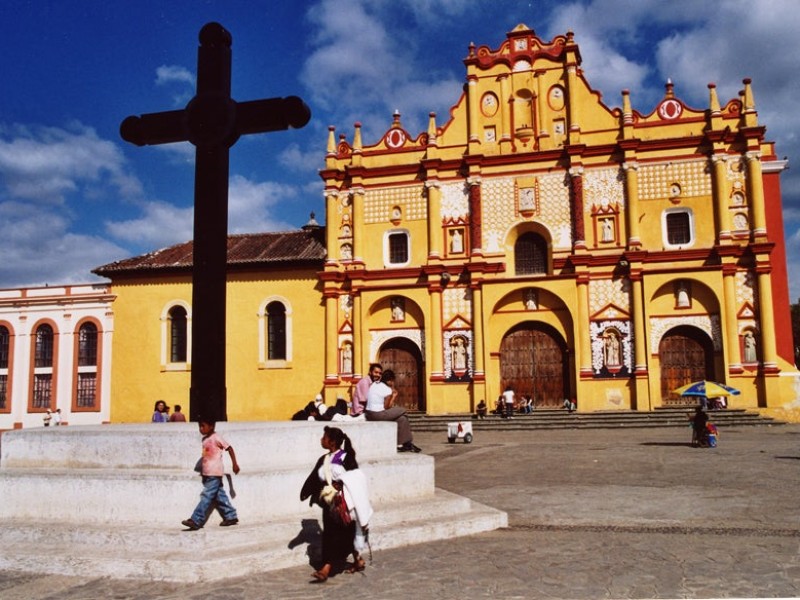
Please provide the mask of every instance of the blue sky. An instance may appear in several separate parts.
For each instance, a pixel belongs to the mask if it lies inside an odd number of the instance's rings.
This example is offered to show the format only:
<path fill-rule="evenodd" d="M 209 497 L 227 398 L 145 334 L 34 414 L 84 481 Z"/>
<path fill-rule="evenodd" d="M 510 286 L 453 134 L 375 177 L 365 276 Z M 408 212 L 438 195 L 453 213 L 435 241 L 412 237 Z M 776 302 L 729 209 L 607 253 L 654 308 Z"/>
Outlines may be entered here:
<path fill-rule="evenodd" d="M 311 0 L 292 2 L 269 0 L 116 0 L 32 0 L 0 3 L 0 56 L 0 288 L 94 281 L 91 268 L 192 238 L 193 168 L 194 148 L 188 143 L 138 148 L 119 139 L 119 124 L 128 115 L 183 108 L 194 94 L 198 33 L 205 23 L 218 20 L 233 36 L 232 94 L 237 101 L 299 94 L 312 109 L 312 121 L 302 130 L 242 137 L 231 151 L 229 228 L 232 233 L 287 230 L 304 225 L 312 211 L 324 220 L 322 185 L 317 173 L 323 164 L 329 125 L 352 140 L 353 122 L 364 123 L 364 144 L 372 144 L 389 126 L 394 109 L 400 110 L 404 127 L 414 135 L 426 129 L 428 112 L 436 111 L 441 124 L 460 94 L 465 72 L 462 62 L 470 42 L 496 48 L 517 23 L 525 23 L 546 41 L 571 29 L 581 50 L 586 78 L 610 106 L 620 106 L 620 89 L 631 89 L 633 108 L 647 115 L 663 95 L 666 78 L 672 78 L 677 96 L 696 108 L 707 107 L 708 82 L 716 82 L 722 103 L 737 96 L 744 77 L 752 78 L 759 118 L 781 157 L 798 158 L 800 19 L 795 0 L 580 0 Z M 781 176 L 792 299 L 800 298 L 800 264 L 791 264 L 800 251 L 800 173 L 791 168 Z"/>

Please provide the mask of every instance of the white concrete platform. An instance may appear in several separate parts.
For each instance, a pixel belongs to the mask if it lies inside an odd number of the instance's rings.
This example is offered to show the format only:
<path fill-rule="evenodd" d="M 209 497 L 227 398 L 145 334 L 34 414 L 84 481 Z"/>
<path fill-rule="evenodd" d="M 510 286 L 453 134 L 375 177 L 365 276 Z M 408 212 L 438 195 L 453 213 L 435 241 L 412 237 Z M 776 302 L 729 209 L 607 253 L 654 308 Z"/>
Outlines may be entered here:
<path fill-rule="evenodd" d="M 185 532 L 179 522 L 191 514 L 201 491 L 200 479 L 192 470 L 199 455 L 200 439 L 196 424 L 114 425 L 25 430 L 4 433 L 0 449 L 0 568 L 37 572 L 175 581 L 207 581 L 309 563 L 319 549 L 320 509 L 299 501 L 300 487 L 323 450 L 319 444 L 324 424 L 311 422 L 284 422 L 276 423 L 219 423 L 218 430 L 234 447 L 242 472 L 234 478 L 239 526 L 218 528 L 219 517 L 214 513 L 203 530 Z M 433 458 L 424 454 L 396 453 L 394 423 L 354 423 L 340 424 L 354 443 L 361 468 L 367 473 L 375 515 L 370 529 L 373 550 L 471 534 L 507 526 L 507 514 L 435 488 Z"/>

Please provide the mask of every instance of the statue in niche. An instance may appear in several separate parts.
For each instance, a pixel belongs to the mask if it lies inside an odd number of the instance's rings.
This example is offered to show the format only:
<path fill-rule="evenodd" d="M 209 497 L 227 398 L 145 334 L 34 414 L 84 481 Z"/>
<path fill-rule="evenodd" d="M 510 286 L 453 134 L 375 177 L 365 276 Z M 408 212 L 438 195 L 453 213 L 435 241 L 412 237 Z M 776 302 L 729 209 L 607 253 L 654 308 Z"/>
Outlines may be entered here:
<path fill-rule="evenodd" d="M 690 307 L 691 301 L 690 303 L 689 288 L 685 282 L 681 282 L 678 287 L 677 291 L 676 306 L 680 308 L 685 308 Z"/>
<path fill-rule="evenodd" d="M 349 244 L 342 244 L 340 248 L 340 252 L 342 260 L 352 260 L 352 246 Z"/>
<path fill-rule="evenodd" d="M 603 242 L 610 242 L 614 240 L 613 225 L 613 219 L 608 218 L 603 220 L 601 225 L 602 229 L 602 238 L 601 238 Z"/>
<path fill-rule="evenodd" d="M 353 373 L 352 364 L 353 354 L 352 347 L 351 343 L 346 343 L 342 345 L 341 356 L 341 373 Z"/>
<path fill-rule="evenodd" d="M 756 363 L 757 361 L 756 340 L 753 332 L 748 330 L 744 334 L 743 338 L 744 354 L 744 363 Z"/>
<path fill-rule="evenodd" d="M 453 231 L 451 239 L 451 253 L 463 253 L 463 235 L 461 230 L 457 229 Z"/>
<path fill-rule="evenodd" d="M 607 367 L 618 366 L 621 364 L 620 355 L 620 341 L 617 332 L 613 330 L 607 330 L 605 335 L 604 350 L 604 362 Z"/>
<path fill-rule="evenodd" d="M 537 310 L 537 299 L 535 290 L 529 289 L 525 291 L 524 302 L 526 310 Z"/>
<path fill-rule="evenodd" d="M 347 238 L 351 237 L 352 233 L 351 230 L 350 225 L 346 224 L 344 224 L 341 229 L 341 237 Z"/>
<path fill-rule="evenodd" d="M 519 192 L 519 210 L 524 211 L 530 211 L 535 209 L 535 192 L 533 188 L 522 188 Z"/>
<path fill-rule="evenodd" d="M 454 371 L 465 371 L 467 368 L 467 349 L 464 337 L 460 336 L 455 336 L 451 341 L 451 358 Z"/>
<path fill-rule="evenodd" d="M 403 298 L 396 297 L 391 300 L 391 313 L 392 321 L 403 321 L 405 317 L 404 303 Z"/>

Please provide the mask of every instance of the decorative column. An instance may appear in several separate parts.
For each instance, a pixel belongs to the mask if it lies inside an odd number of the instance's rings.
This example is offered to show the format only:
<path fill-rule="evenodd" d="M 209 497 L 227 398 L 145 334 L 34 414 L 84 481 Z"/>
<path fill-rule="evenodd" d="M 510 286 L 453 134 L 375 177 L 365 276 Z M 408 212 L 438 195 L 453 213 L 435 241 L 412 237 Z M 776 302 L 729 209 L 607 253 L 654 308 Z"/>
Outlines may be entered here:
<path fill-rule="evenodd" d="M 511 118 L 510 114 L 511 110 L 510 100 L 509 79 L 509 75 L 502 75 L 499 77 L 500 85 L 500 103 L 501 125 L 500 139 L 501 143 L 506 142 L 510 142 L 512 138 L 511 131 Z"/>
<path fill-rule="evenodd" d="M 763 184 L 761 162 L 761 151 L 746 152 L 747 174 L 747 186 L 748 196 L 752 218 L 752 227 L 754 237 L 766 237 L 767 235 Z"/>
<path fill-rule="evenodd" d="M 337 330 L 338 316 L 337 309 L 338 299 L 335 291 L 324 291 L 325 303 L 325 366 L 326 374 L 325 379 L 326 383 L 334 383 L 338 382 L 338 334 Z"/>
<path fill-rule="evenodd" d="M 430 180 L 425 182 L 425 187 L 427 192 L 428 204 L 427 216 L 428 226 L 428 258 L 437 258 L 443 256 L 443 245 L 441 217 L 441 195 L 440 182 L 437 180 Z"/>
<path fill-rule="evenodd" d="M 353 361 L 354 379 L 357 379 L 368 374 L 368 368 L 366 363 L 370 360 L 368 356 L 366 361 L 364 357 L 363 344 L 364 333 L 363 329 L 364 323 L 362 317 L 362 300 L 360 292 L 356 290 L 352 290 L 352 322 L 353 348 Z"/>
<path fill-rule="evenodd" d="M 575 329 L 575 339 L 577 347 L 577 356 L 579 361 L 580 379 L 589 379 L 593 377 L 591 350 L 591 340 L 588 332 L 590 331 L 589 322 L 589 292 L 588 290 L 589 278 L 588 274 L 579 274 L 577 277 L 577 298 L 578 310 L 577 321 Z"/>
<path fill-rule="evenodd" d="M 472 254 L 482 255 L 482 229 L 481 210 L 482 206 L 481 191 L 481 177 L 468 177 L 467 182 L 469 189 L 470 229 L 470 245 Z"/>
<path fill-rule="evenodd" d="M 645 329 L 645 318 L 643 302 L 643 288 L 641 271 L 636 271 L 630 273 L 631 289 L 632 313 L 634 332 L 634 372 L 637 377 L 647 375 L 647 359 Z"/>
<path fill-rule="evenodd" d="M 775 329 L 770 269 L 769 265 L 758 265 L 756 269 L 758 281 L 758 309 L 762 348 L 763 366 L 765 372 L 778 372 Z"/>
<path fill-rule="evenodd" d="M 537 71 L 534 75 L 536 86 L 536 102 L 538 117 L 538 123 L 537 140 L 539 145 L 539 149 L 543 150 L 552 148 L 552 142 L 548 130 L 546 129 L 544 115 L 547 114 L 546 93 L 544 82 L 544 77 L 545 71 Z"/>
<path fill-rule="evenodd" d="M 359 186 L 350 189 L 352 193 L 353 217 L 353 260 L 357 262 L 364 262 L 364 257 L 363 249 L 364 229 L 365 224 L 364 217 L 364 197 L 365 193 L 364 188 Z"/>
<path fill-rule="evenodd" d="M 337 242 L 338 238 L 338 224 L 332 222 L 333 216 L 337 214 L 338 191 L 334 190 L 328 190 L 325 192 L 326 210 L 326 253 L 327 251 L 326 263 L 335 263 L 339 255 L 339 250 Z"/>
<path fill-rule="evenodd" d="M 475 76 L 469 76 L 467 84 L 468 129 L 469 143 L 479 143 L 478 124 L 478 117 L 479 103 L 477 87 L 478 81 Z"/>
<path fill-rule="evenodd" d="M 432 366 L 430 376 L 431 381 L 437 380 L 441 381 L 444 377 L 442 341 L 442 288 L 437 284 L 430 288 L 430 312 L 431 330 L 430 334 Z"/>
<path fill-rule="evenodd" d="M 737 310 L 735 291 L 735 275 L 737 270 L 735 265 L 723 265 L 723 289 L 725 308 L 725 316 L 724 316 L 727 340 L 728 372 L 732 374 L 737 374 L 743 371 L 741 361 L 741 357 L 737 324 Z"/>
<path fill-rule="evenodd" d="M 485 381 L 485 368 L 484 357 L 485 353 L 484 342 L 483 315 L 482 296 L 482 287 L 479 281 L 471 286 L 472 292 L 472 303 L 473 313 L 472 317 L 473 339 L 474 349 L 473 347 L 474 367 L 473 379 L 476 381 Z"/>
<path fill-rule="evenodd" d="M 628 240 L 627 245 L 629 249 L 641 246 L 639 234 L 639 207 L 638 184 L 638 163 L 633 161 L 623 163 L 622 167 L 625 173 L 625 189 L 627 202 L 625 207 L 626 217 L 626 226 L 628 234 Z"/>
<path fill-rule="evenodd" d="M 716 154 L 711 157 L 713 169 L 713 186 L 714 205 L 715 211 L 719 225 L 718 240 L 731 240 L 731 221 L 730 214 L 727 207 L 728 203 L 728 188 L 726 174 L 726 169 L 727 155 L 723 154 Z"/>
<path fill-rule="evenodd" d="M 571 208 L 572 212 L 573 246 L 574 249 L 586 249 L 585 237 L 584 214 L 583 208 L 584 204 L 583 191 L 583 181 L 582 177 L 583 171 L 583 166 L 569 168 L 570 179 L 572 188 L 572 204 Z"/>

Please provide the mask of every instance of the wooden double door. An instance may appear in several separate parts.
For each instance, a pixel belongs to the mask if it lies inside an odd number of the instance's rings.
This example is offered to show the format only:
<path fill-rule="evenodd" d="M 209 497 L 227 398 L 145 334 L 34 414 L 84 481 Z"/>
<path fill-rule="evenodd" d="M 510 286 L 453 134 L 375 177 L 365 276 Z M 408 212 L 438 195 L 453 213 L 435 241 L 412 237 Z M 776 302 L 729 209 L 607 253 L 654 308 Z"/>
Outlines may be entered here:
<path fill-rule="evenodd" d="M 661 393 L 663 405 L 676 404 L 685 404 L 686 400 L 679 397 L 672 393 L 674 389 L 691 382 L 707 379 L 714 380 L 714 356 L 713 343 L 706 333 L 692 326 L 680 326 L 669 331 L 664 335 L 659 344 L 659 355 L 661 374 Z"/>
<path fill-rule="evenodd" d="M 379 361 L 384 371 L 390 369 L 394 372 L 396 377 L 395 386 L 398 391 L 398 396 L 395 404 L 412 411 L 424 411 L 424 389 L 422 385 L 424 378 L 422 358 L 420 350 L 412 341 L 404 338 L 394 338 L 383 345 L 379 353 Z"/>
<path fill-rule="evenodd" d="M 565 398 L 572 398 L 569 373 L 569 352 L 566 344 L 558 332 L 548 325 L 539 323 L 525 323 L 514 328 L 502 339 L 500 351 L 501 392 L 509 386 L 514 390 L 517 400 L 522 396 L 533 397 L 536 407 L 561 407 Z"/>

